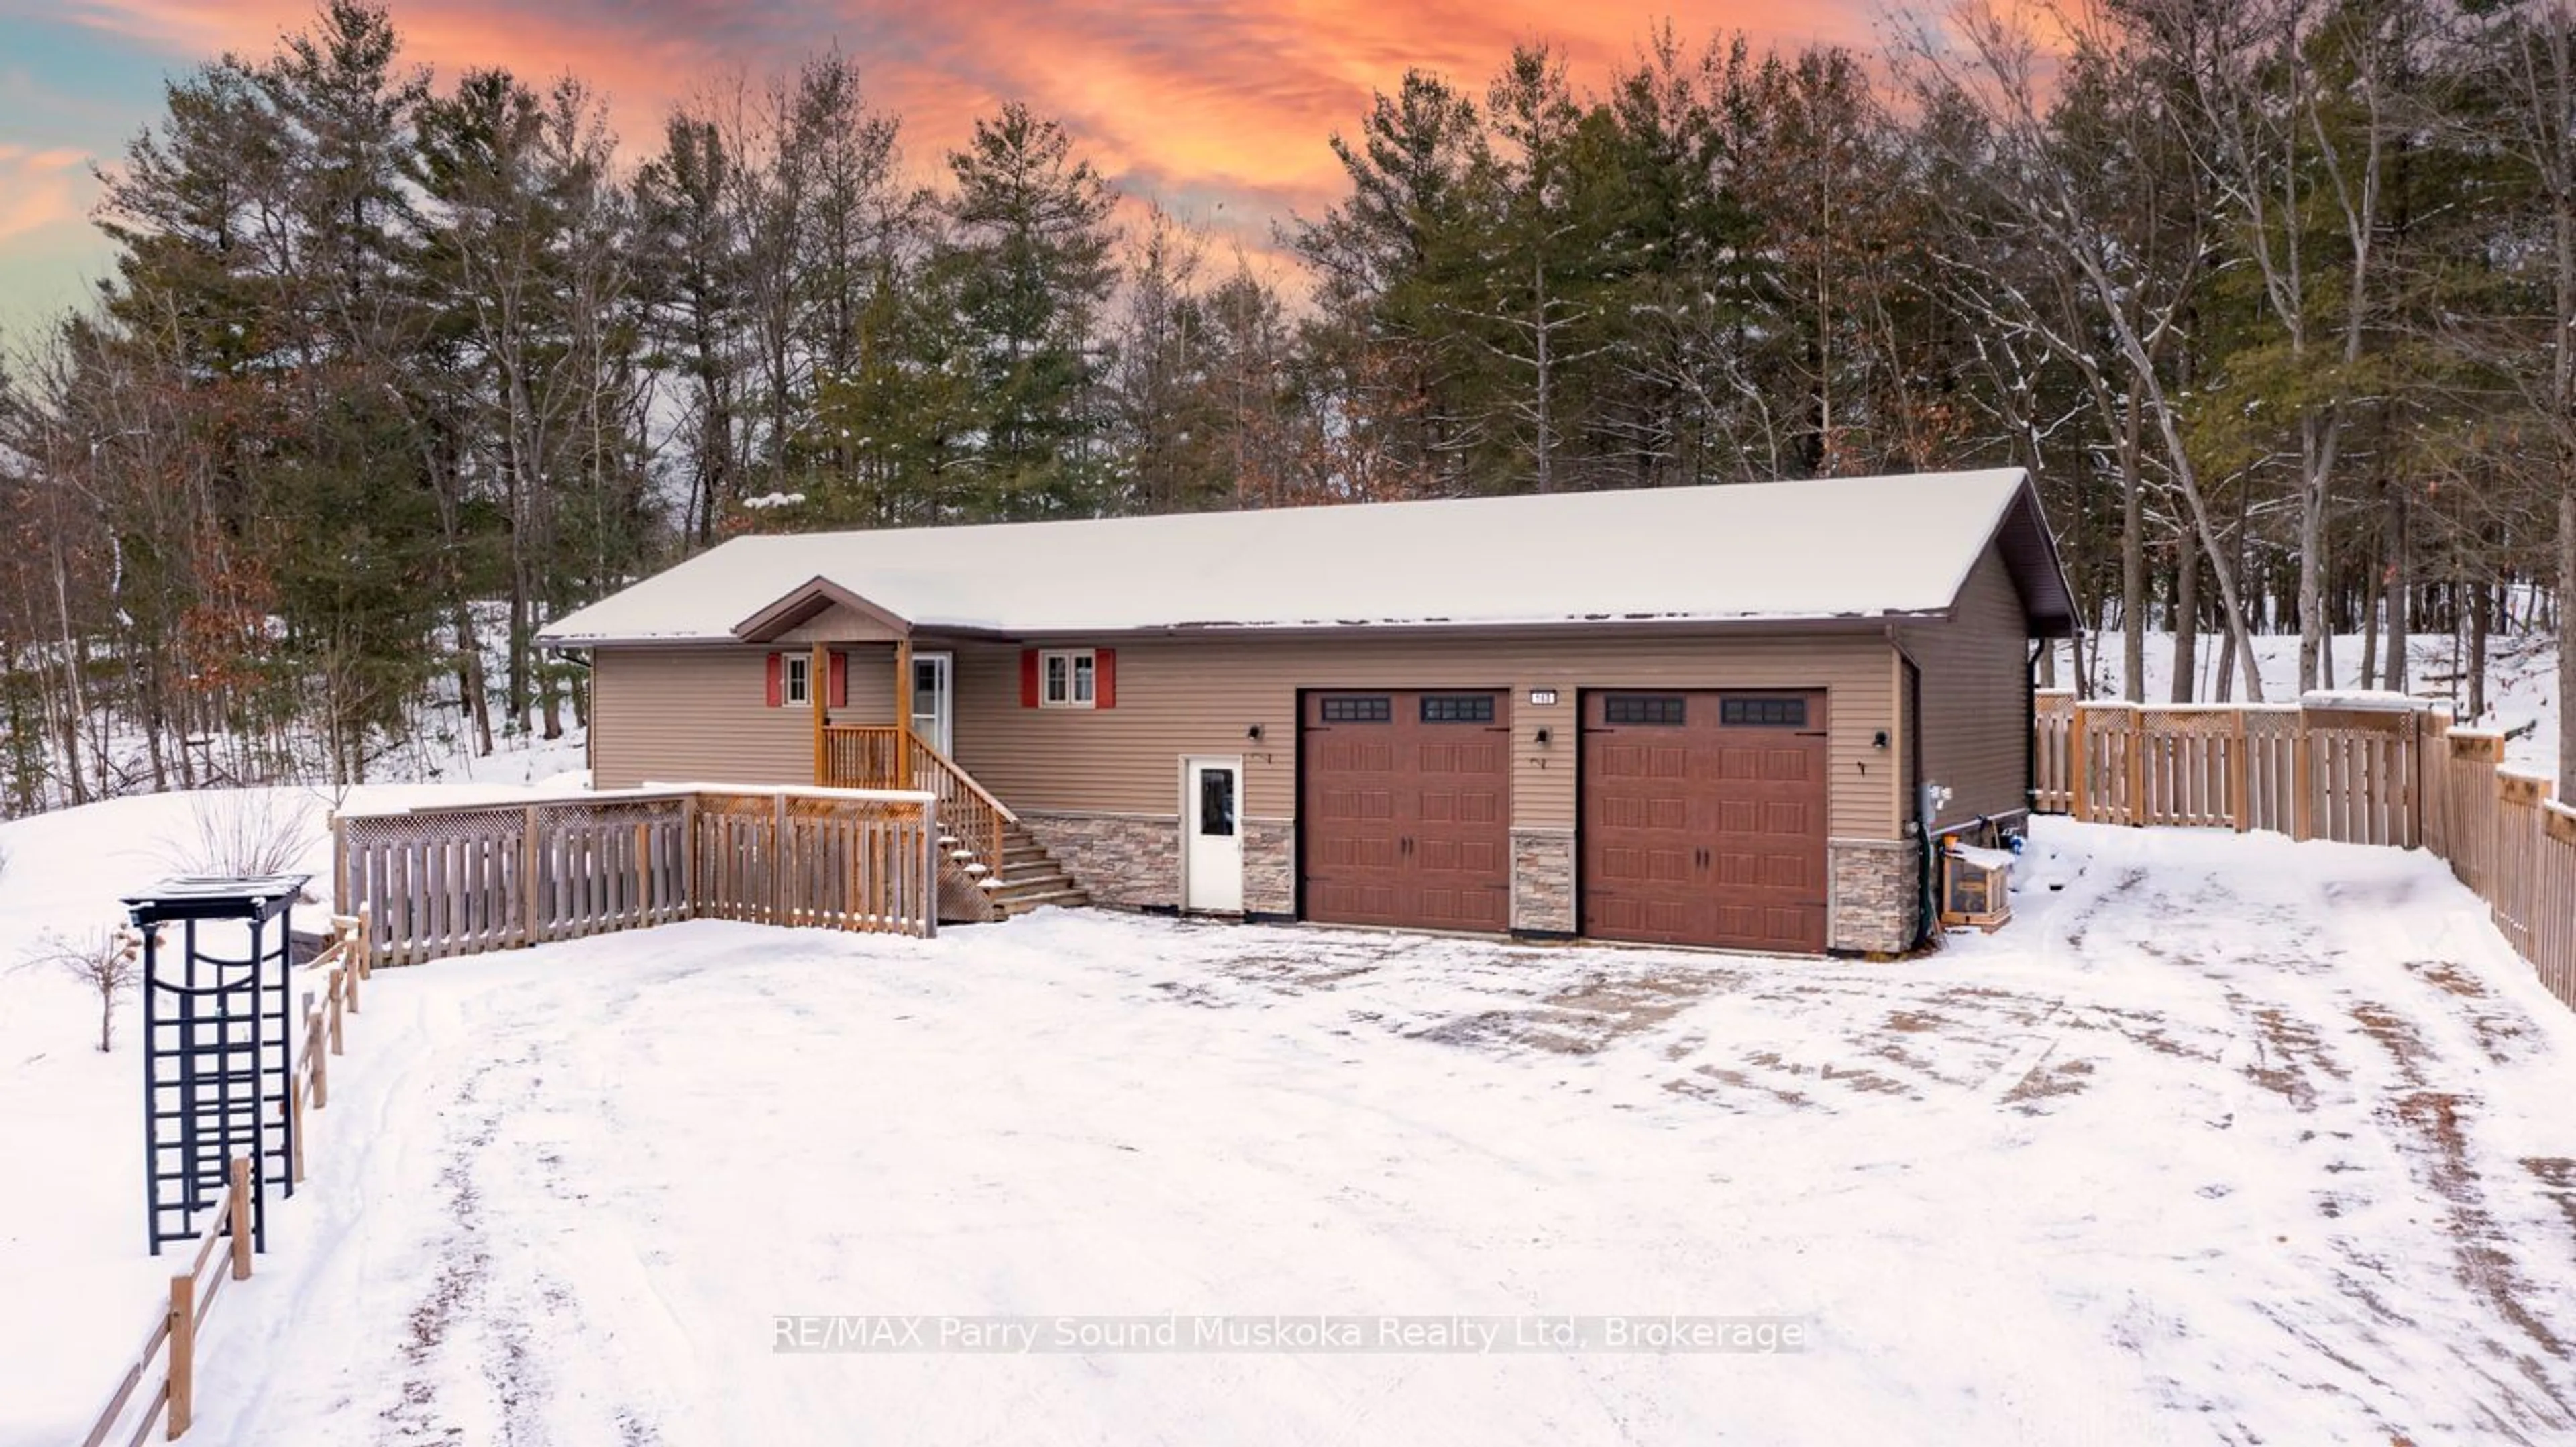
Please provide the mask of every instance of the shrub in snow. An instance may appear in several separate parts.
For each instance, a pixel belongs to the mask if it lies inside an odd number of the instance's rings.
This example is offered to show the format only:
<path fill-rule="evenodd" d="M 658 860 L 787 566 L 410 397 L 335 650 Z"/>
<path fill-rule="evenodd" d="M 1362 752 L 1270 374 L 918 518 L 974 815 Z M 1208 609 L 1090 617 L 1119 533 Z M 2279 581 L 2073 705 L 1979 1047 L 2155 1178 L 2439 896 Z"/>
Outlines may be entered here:
<path fill-rule="evenodd" d="M 207 791 L 192 799 L 189 825 L 166 845 L 165 862 L 182 875 L 249 877 L 289 871 L 302 859 L 314 828 L 314 802 L 303 794 L 282 790 Z"/>
<path fill-rule="evenodd" d="M 92 990 L 99 998 L 101 1012 L 97 1049 L 104 1054 L 112 1050 L 115 1009 L 120 996 L 132 989 L 139 980 L 141 937 L 131 929 L 105 928 L 73 935 L 49 931 L 27 952 L 26 965 L 56 969 Z"/>

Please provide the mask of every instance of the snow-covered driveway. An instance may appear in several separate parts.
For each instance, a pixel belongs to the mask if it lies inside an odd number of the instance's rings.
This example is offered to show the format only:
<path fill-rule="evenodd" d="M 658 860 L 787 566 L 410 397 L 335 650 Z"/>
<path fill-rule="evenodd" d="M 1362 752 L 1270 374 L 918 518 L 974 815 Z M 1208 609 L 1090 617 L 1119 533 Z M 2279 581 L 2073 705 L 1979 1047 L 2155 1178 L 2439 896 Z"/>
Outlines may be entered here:
<path fill-rule="evenodd" d="M 1053 914 L 918 944 L 702 923 L 380 975 L 314 1141 L 315 1186 L 277 1218 L 277 1258 L 216 1313 L 199 1377 L 204 1443 L 1329 1442 L 2554 1442 L 2576 1431 L 2576 1022 L 2539 992 L 2436 862 L 2389 851 L 2044 824 L 2009 931 L 1906 964 L 1811 963 Z M 786 1314 L 1786 1314 L 1813 1333 L 1800 1354 L 775 1353 L 774 1318 Z"/>

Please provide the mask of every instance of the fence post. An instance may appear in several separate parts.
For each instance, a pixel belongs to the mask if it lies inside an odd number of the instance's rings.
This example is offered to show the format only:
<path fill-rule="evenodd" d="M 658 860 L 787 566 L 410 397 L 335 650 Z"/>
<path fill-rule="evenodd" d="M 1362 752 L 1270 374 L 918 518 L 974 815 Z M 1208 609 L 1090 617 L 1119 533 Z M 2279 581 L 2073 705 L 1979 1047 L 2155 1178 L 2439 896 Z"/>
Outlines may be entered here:
<path fill-rule="evenodd" d="M 542 934 L 539 924 L 541 839 L 539 806 L 531 805 L 525 808 L 521 860 L 521 901 L 522 915 L 521 944 L 532 945 L 541 942 Z"/>
<path fill-rule="evenodd" d="M 2132 827 L 2143 827 L 2147 820 L 2145 754 L 2146 739 L 2144 707 L 2133 707 L 2128 710 L 2126 775 L 2127 799 L 2127 823 Z"/>
<path fill-rule="evenodd" d="M 2310 738 L 2308 713 L 2303 703 L 2297 714 L 2293 734 L 2292 797 L 2293 826 L 2292 837 L 2296 842 L 2311 839 L 2312 748 Z"/>
<path fill-rule="evenodd" d="M 248 1156 L 235 1156 L 231 1162 L 228 1201 L 230 1236 L 231 1273 L 234 1280 L 247 1279 L 252 1273 L 250 1214 L 251 1164 Z"/>
<path fill-rule="evenodd" d="M 194 1279 L 190 1273 L 174 1274 L 170 1280 L 168 1313 L 169 1361 L 166 1390 L 168 1398 L 167 1440 L 177 1440 L 187 1432 L 192 1422 L 193 1395 Z"/>
<path fill-rule="evenodd" d="M 306 1135 L 304 1098 L 302 1092 L 294 1089 L 291 1079 L 288 1086 L 288 1106 L 292 1121 L 290 1163 L 290 1181 L 299 1184 L 306 1179 L 305 1154 Z"/>
<path fill-rule="evenodd" d="M 2069 811 L 2077 822 L 2090 822 L 2089 713 L 2080 700 L 2070 702 L 2068 732 L 2068 775 L 2070 792 Z"/>
<path fill-rule="evenodd" d="M 938 837 L 940 832 L 935 801 L 924 801 L 920 806 L 923 874 L 921 880 L 923 895 L 920 906 L 922 917 L 921 936 L 927 938 L 936 936 L 940 894 Z M 998 869 L 999 854 L 995 858 Z"/>
<path fill-rule="evenodd" d="M 334 908 L 346 907 L 351 893 L 348 867 L 346 822 L 336 810 L 331 814 L 332 860 L 331 886 Z"/>
<path fill-rule="evenodd" d="M 790 922 L 787 908 L 788 884 L 785 854 L 787 838 L 787 805 L 785 791 L 775 794 L 771 828 L 771 923 L 784 925 Z"/>
<path fill-rule="evenodd" d="M 327 1076 L 329 1052 L 324 1047 L 324 1020 L 316 1010 L 314 996 L 308 990 L 304 1002 L 304 1016 L 307 1024 L 304 1050 L 310 1061 L 314 1089 L 313 1103 L 316 1110 L 327 1108 L 328 1094 Z"/>
<path fill-rule="evenodd" d="M 329 1016 L 329 1053 L 336 1055 L 344 1054 L 343 1006 L 349 974 L 348 965 L 335 966 L 328 978 L 326 994 Z"/>
<path fill-rule="evenodd" d="M 344 963 L 348 973 L 344 986 L 347 1011 L 352 1014 L 360 1012 L 360 984 L 366 975 L 368 952 L 373 947 L 369 921 L 363 910 L 356 918 L 356 925 L 350 953 Z"/>
<path fill-rule="evenodd" d="M 2232 711 L 2233 728 L 2229 760 L 2230 807 L 2233 825 L 2236 832 L 2242 833 L 2250 831 L 2250 781 L 2251 767 L 2249 731 L 2246 711 L 2241 708 Z"/>
<path fill-rule="evenodd" d="M 700 884 L 697 873 L 698 798 L 693 791 L 682 799 L 680 855 L 681 883 L 680 915 L 684 918 L 699 918 Z"/>

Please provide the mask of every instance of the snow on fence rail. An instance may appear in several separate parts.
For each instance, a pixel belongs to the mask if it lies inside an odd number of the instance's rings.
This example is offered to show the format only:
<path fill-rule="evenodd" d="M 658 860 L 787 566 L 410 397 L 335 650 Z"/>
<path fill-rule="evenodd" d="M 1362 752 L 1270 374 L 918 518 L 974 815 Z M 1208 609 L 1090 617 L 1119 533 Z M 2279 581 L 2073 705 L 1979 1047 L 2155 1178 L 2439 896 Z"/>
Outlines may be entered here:
<path fill-rule="evenodd" d="M 166 1421 L 165 1440 L 177 1440 L 189 1430 L 194 1418 L 196 1337 L 226 1280 L 247 1280 L 253 1273 L 252 1222 L 253 1159 L 240 1154 L 230 1160 L 226 1195 L 197 1237 L 188 1268 L 171 1276 L 165 1304 L 157 1311 L 140 1349 L 124 1366 L 117 1384 L 82 1445 L 97 1447 L 119 1440 L 133 1447 Z M 296 1118 L 291 1171 L 298 1183 L 306 1178 L 304 1111 L 327 1109 L 329 1057 L 345 1053 L 345 1015 L 360 1011 L 360 983 L 369 973 L 368 952 L 358 946 L 368 930 L 364 918 L 337 916 L 330 945 L 300 970 L 305 979 L 321 978 L 321 992 L 306 991 L 301 1046 L 286 1107 Z M 227 1244 L 227 1269 L 209 1274 L 218 1244 Z M 116 1430 L 131 1418 L 131 1432 L 119 1439 Z"/>
<path fill-rule="evenodd" d="M 2077 700 L 2062 691 L 2042 691 L 2036 712 L 2034 809 L 2100 823 L 2269 830 L 2307 839 L 2425 848 L 2447 860 L 2456 876 L 2488 903 L 2497 927 L 2557 997 L 2576 1009 L 2576 807 L 2553 799 L 2550 780 L 2504 769 L 2502 734 L 2455 725 L 2440 709 L 2397 707 L 2359 696 L 2312 696 L 2304 704 L 2163 708 Z"/>
<path fill-rule="evenodd" d="M 927 936 L 936 931 L 938 821 L 933 796 L 911 791 L 748 789 L 689 784 L 526 804 L 441 806 L 335 816 L 333 876 L 341 907 L 364 905 L 372 925 L 371 950 L 378 963 L 404 964 L 703 917 Z"/>

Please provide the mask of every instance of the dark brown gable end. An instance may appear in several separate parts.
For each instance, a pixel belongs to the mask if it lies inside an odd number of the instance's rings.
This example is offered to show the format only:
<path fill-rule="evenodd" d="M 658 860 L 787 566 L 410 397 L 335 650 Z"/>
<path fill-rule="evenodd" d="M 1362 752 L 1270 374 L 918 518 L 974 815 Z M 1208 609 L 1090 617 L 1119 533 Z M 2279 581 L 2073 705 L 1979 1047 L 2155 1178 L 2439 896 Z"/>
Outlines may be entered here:
<path fill-rule="evenodd" d="M 911 622 L 829 580 L 817 576 L 733 627 L 731 633 L 743 643 L 770 642 L 836 606 L 866 619 L 883 629 L 887 641 L 911 636 Z"/>

